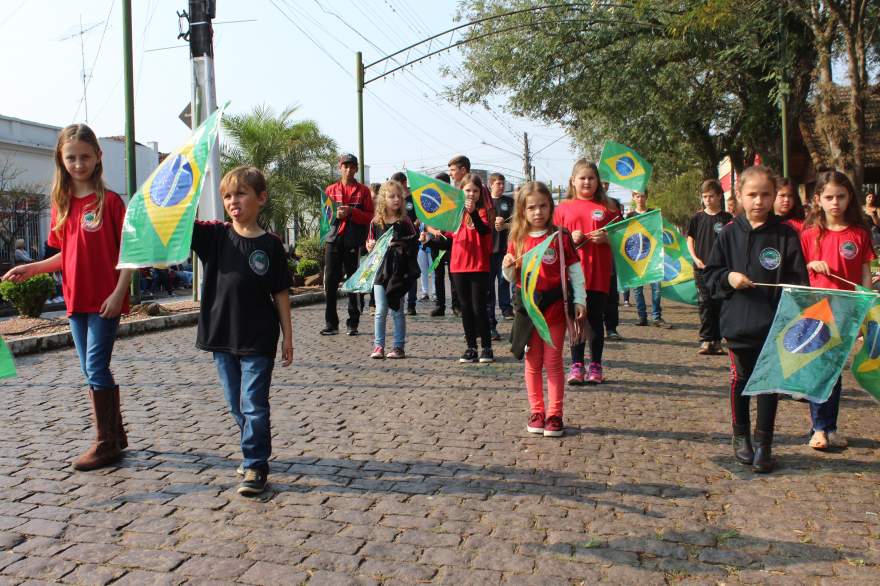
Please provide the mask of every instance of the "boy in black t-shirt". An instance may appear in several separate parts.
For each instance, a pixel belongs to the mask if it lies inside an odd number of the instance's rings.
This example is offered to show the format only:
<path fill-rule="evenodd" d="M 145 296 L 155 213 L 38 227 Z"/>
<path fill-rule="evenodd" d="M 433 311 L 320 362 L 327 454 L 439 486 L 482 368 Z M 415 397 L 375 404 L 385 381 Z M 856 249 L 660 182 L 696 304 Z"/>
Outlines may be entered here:
<path fill-rule="evenodd" d="M 514 200 L 510 196 L 503 195 L 506 179 L 501 173 L 492 173 L 488 180 L 490 192 L 496 213 L 495 222 L 493 228 L 493 242 L 492 253 L 490 257 L 490 282 L 488 300 L 488 312 L 490 323 L 490 334 L 493 340 L 500 340 L 501 338 L 497 331 L 497 320 L 495 311 L 496 299 L 504 319 L 513 319 L 513 311 L 511 301 L 511 285 L 503 276 L 501 270 L 502 261 L 507 249 L 507 243 L 510 226 L 508 219 L 512 216 L 514 209 Z"/>
<path fill-rule="evenodd" d="M 704 209 L 693 216 L 689 222 L 687 232 L 687 245 L 694 262 L 695 284 L 697 288 L 700 320 L 701 324 L 699 332 L 701 343 L 698 353 L 702 355 L 725 354 L 721 344 L 720 321 L 720 301 L 712 298 L 704 282 L 703 270 L 722 228 L 733 220 L 733 216 L 722 209 L 724 195 L 721 184 L 716 180 L 706 180 L 701 185 L 700 191 Z"/>
<path fill-rule="evenodd" d="M 256 220 L 268 197 L 265 178 L 256 167 L 237 167 L 223 177 L 220 188 L 224 208 L 233 223 L 195 222 L 191 247 L 204 263 L 204 278 L 196 347 L 212 352 L 230 411 L 241 431 L 242 466 L 238 470 L 244 477 L 238 488 L 238 494 L 251 495 L 262 493 L 267 483 L 271 445 L 269 391 L 279 335 L 283 333 L 282 350 L 282 366 L 290 366 L 293 355 L 292 331 L 288 290 L 292 284 L 281 240 L 263 230 Z"/>

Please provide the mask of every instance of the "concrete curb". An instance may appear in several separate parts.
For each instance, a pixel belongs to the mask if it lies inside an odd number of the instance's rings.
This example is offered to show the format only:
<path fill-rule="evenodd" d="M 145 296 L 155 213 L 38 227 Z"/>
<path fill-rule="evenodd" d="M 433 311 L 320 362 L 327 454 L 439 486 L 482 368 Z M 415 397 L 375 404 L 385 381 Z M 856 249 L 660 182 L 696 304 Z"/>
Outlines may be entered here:
<path fill-rule="evenodd" d="M 120 324 L 117 333 L 117 339 L 161 330 L 197 325 L 199 310 L 192 310 L 187 312 L 164 316 L 159 316 Z M 14 356 L 19 356 L 66 348 L 74 346 L 70 331 L 58 333 L 32 336 L 6 342 Z M 325 298 L 324 291 L 299 294 L 290 296 L 291 307 L 314 304 L 324 302 Z"/>

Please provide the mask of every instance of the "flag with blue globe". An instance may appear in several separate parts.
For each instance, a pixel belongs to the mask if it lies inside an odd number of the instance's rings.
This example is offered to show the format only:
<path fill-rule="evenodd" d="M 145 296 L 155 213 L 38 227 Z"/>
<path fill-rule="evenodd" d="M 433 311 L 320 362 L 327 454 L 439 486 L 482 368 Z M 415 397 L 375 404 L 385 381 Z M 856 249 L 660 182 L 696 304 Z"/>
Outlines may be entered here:
<path fill-rule="evenodd" d="M 414 211 L 421 222 L 438 230 L 450 232 L 454 232 L 460 227 L 464 208 L 464 192 L 438 179 L 414 171 L 406 170 L 408 185 L 411 192 Z"/>
<path fill-rule="evenodd" d="M 625 145 L 608 140 L 604 145 L 600 158 L 599 167 L 600 179 L 622 187 L 644 193 L 646 189 L 652 173 L 652 165 L 633 149 Z"/>
<path fill-rule="evenodd" d="M 662 218 L 660 210 L 653 210 L 616 223 L 610 224 L 605 227 L 614 258 L 619 289 L 633 288 L 664 280 L 664 248 L 662 244 Z"/>
<path fill-rule="evenodd" d="M 686 240 L 679 230 L 665 219 L 663 219 L 663 227 L 662 238 L 664 253 L 664 277 L 661 283 L 661 296 L 666 299 L 696 306 L 698 302 L 698 297 L 694 277 L 693 261 L 688 250 Z"/>
<path fill-rule="evenodd" d="M 781 393 L 819 403 L 827 401 L 853 347 L 859 332 L 859 328 L 877 298 L 873 293 L 810 288 L 785 288 L 782 293 L 770 331 L 764 343 L 756 365 L 744 391 L 746 395 Z"/>
<path fill-rule="evenodd" d="M 874 303 L 869 311 L 860 331 L 863 339 L 862 346 L 855 355 L 852 364 L 851 371 L 858 384 L 876 400 L 880 403 L 880 299 Z"/>

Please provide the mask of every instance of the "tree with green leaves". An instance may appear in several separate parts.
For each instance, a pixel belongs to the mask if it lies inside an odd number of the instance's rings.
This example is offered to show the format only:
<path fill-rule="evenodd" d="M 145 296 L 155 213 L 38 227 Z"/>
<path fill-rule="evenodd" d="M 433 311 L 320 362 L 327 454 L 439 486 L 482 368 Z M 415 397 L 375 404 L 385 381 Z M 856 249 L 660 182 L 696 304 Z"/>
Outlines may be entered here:
<path fill-rule="evenodd" d="M 262 105 L 245 114 L 227 114 L 222 121 L 226 140 L 221 149 L 221 158 L 224 172 L 239 165 L 251 165 L 260 169 L 266 177 L 270 198 L 260 217 L 261 225 L 281 235 L 287 241 L 287 227 L 292 225 L 297 239 L 315 233 L 323 187 L 333 181 L 337 147 L 335 141 L 321 132 L 316 122 L 307 120 L 294 121 L 295 107 L 287 108 L 278 115 L 268 106 Z"/>

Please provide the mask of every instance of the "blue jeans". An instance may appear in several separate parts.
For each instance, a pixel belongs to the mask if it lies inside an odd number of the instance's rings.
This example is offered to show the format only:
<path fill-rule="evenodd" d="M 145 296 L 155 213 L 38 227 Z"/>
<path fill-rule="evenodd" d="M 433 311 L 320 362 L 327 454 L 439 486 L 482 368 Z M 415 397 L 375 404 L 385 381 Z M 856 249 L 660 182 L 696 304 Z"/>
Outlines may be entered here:
<path fill-rule="evenodd" d="M 661 318 L 661 296 L 659 283 L 650 283 L 651 292 L 652 314 L 652 319 L 657 320 Z M 641 286 L 633 289 L 637 311 L 639 318 L 647 318 L 647 310 L 643 288 Z"/>
<path fill-rule="evenodd" d="M 818 403 L 810 402 L 810 407 L 812 426 L 812 431 L 836 432 L 842 386 L 842 378 L 838 378 L 827 401 L 823 403 Z"/>
<path fill-rule="evenodd" d="M 82 371 L 86 378 L 89 385 L 94 389 L 110 389 L 115 387 L 115 381 L 109 367 L 120 318 L 119 317 L 108 319 L 103 318 L 97 313 L 74 313 L 68 318 L 73 340 L 79 359 Z"/>
<path fill-rule="evenodd" d="M 380 285 L 374 285 L 373 291 L 373 295 L 376 305 L 376 310 L 374 323 L 375 337 L 375 346 L 385 347 L 386 333 L 386 319 L 389 312 L 392 317 L 394 329 L 394 343 L 393 347 L 397 348 L 404 349 L 406 330 L 406 318 L 402 301 L 398 310 L 392 310 L 389 308 L 386 294 L 384 286 Z"/>
<path fill-rule="evenodd" d="M 271 440 L 269 394 L 274 358 L 266 356 L 239 356 L 223 352 L 214 352 L 213 354 L 230 412 L 240 429 L 240 441 L 243 457 L 243 468 L 257 469 L 268 472 L 268 460 L 271 454 Z"/>
<path fill-rule="evenodd" d="M 493 253 L 490 257 L 490 278 L 488 292 L 488 302 L 487 306 L 490 328 L 497 328 L 497 321 L 495 311 L 496 302 L 502 313 L 506 311 L 512 311 L 511 296 L 511 285 L 503 276 L 501 268 L 502 260 L 506 253 L 501 252 L 499 253 Z"/>

